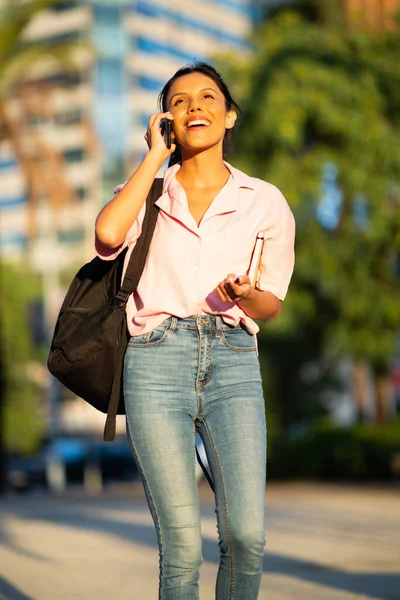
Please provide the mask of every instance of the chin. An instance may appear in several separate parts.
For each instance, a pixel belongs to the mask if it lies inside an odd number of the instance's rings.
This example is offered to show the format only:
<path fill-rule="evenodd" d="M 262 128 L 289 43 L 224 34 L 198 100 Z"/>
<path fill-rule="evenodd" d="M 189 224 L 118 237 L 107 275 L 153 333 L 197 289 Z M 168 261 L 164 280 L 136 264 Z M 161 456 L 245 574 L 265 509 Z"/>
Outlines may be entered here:
<path fill-rule="evenodd" d="M 219 147 L 221 144 L 221 140 L 212 141 L 208 140 L 199 140 L 198 142 L 188 145 L 181 147 L 184 153 L 191 155 L 206 151 L 215 148 Z"/>

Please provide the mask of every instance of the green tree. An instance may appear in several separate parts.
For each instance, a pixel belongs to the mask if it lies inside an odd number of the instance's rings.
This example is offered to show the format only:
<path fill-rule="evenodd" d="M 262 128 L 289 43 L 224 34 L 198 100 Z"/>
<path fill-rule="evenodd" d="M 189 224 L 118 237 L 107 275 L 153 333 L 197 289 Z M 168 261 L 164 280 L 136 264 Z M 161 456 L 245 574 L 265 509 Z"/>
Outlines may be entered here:
<path fill-rule="evenodd" d="M 377 35 L 341 29 L 336 24 L 310 22 L 298 10 L 282 11 L 261 26 L 254 36 L 254 53 L 240 63 L 230 64 L 229 69 L 244 111 L 244 117 L 237 139 L 237 163 L 253 175 L 272 182 L 280 188 L 293 208 L 297 222 L 296 267 L 290 292 L 279 320 L 263 330 L 266 335 L 286 335 L 300 342 L 302 352 L 307 355 L 311 335 L 316 355 L 320 352 L 331 363 L 344 356 L 351 356 L 356 363 L 366 361 L 373 367 L 377 385 L 377 420 L 384 418 L 384 385 L 393 356 L 400 323 L 400 293 L 398 275 L 398 259 L 400 246 L 400 67 L 398 59 L 400 51 L 399 30 Z M 318 217 L 325 194 L 332 203 L 334 193 L 338 203 L 337 214 L 324 224 Z M 330 189 L 324 189 L 324 179 L 331 177 Z"/>
<path fill-rule="evenodd" d="M 27 28 L 42 11 L 52 9 L 65 0 L 30 0 L 26 1 L 5 0 L 0 7 L 0 140 L 7 140 L 11 145 L 16 156 L 19 161 L 26 180 L 29 196 L 29 206 L 31 224 L 38 194 L 43 193 L 43 186 L 38 186 L 37 182 L 42 178 L 43 165 L 28 154 L 24 142 L 24 129 L 18 126 L 13 117 L 15 111 L 9 111 L 9 101 L 23 109 L 24 101 L 24 83 L 32 68 L 43 61 L 51 61 L 63 70 L 75 71 L 80 69 L 79 65 L 81 58 L 80 51 L 85 50 L 90 51 L 89 46 L 83 42 L 52 42 L 28 43 L 26 37 Z M 9 379 L 10 371 L 4 364 L 7 360 L 7 341 L 4 337 L 4 330 L 6 322 L 4 314 L 5 302 L 3 298 L 0 303 L 2 326 L 0 333 L 0 390 L 0 494 L 4 486 L 4 435 L 2 424 L 4 420 L 3 410 L 5 399 L 13 388 L 16 396 L 22 398 L 21 388 L 15 388 L 13 378 Z M 60 195 L 64 192 L 63 199 L 68 197 L 63 188 L 62 165 L 49 147 L 45 148 L 38 137 L 36 145 L 39 153 L 53 156 L 51 172 L 58 185 L 54 186 L 54 193 L 51 199 L 55 205 L 60 199 Z M 6 267 L 0 265 L 0 278 L 7 276 Z M 0 281 L 0 293 L 4 294 L 4 282 Z M 43 88 L 43 94 L 49 91 Z"/>
<path fill-rule="evenodd" d="M 45 432 L 46 426 L 45 388 L 47 381 L 44 364 L 45 353 L 44 340 L 35 340 L 34 327 L 40 327 L 37 314 L 32 311 L 35 305 L 40 307 L 41 297 L 41 287 L 39 277 L 27 272 L 23 265 L 15 266 L 9 264 L 2 267 L 2 332 L 3 366 L 5 386 L 4 393 L 4 440 L 7 451 L 29 453 L 37 449 Z"/>

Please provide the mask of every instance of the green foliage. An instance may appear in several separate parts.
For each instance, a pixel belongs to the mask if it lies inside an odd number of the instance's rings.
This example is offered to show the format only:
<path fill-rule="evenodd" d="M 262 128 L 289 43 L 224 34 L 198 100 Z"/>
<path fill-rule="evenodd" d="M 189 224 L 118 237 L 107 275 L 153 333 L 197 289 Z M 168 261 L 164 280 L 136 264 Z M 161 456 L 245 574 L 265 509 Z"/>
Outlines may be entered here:
<path fill-rule="evenodd" d="M 338 480 L 363 480 L 367 481 L 378 480 L 393 480 L 400 475 L 395 472 L 394 465 L 400 455 L 400 420 L 382 426 L 362 425 L 346 429 L 337 427 L 327 424 L 313 427 L 301 436 L 296 437 L 286 434 L 277 436 L 270 441 L 271 450 L 268 466 L 269 476 L 273 478 L 304 478 Z"/>
<path fill-rule="evenodd" d="M 282 317 L 266 327 L 271 335 L 299 334 L 311 324 L 321 332 L 320 349 L 326 359 L 333 360 L 345 355 L 369 361 L 377 372 L 386 372 L 394 354 L 395 340 L 400 324 L 400 287 L 396 272 L 400 245 L 400 64 L 400 31 L 377 35 L 348 31 L 306 21 L 295 11 L 287 11 L 263 24 L 254 37 L 254 53 L 240 63 L 229 64 L 228 74 L 235 82 L 235 90 L 245 116 L 238 133 L 236 164 L 251 174 L 271 182 L 281 189 L 294 211 L 297 225 L 296 266 L 288 298 L 283 307 Z M 337 183 L 343 201 L 337 227 L 325 228 L 317 219 L 317 210 L 323 195 L 322 182 L 323 170 L 329 165 L 338 170 Z M 356 217 L 362 204 L 367 215 L 361 219 Z"/>
<path fill-rule="evenodd" d="M 41 441 L 46 424 L 43 414 L 44 396 L 44 390 L 32 377 L 32 373 L 43 371 L 44 355 L 44 348 L 35 346 L 28 316 L 28 308 L 30 302 L 40 299 L 40 289 L 39 280 L 21 267 L 4 264 L 1 267 L 1 342 L 5 384 L 4 397 L 4 432 L 5 445 L 8 450 L 28 453 L 34 451 Z"/>

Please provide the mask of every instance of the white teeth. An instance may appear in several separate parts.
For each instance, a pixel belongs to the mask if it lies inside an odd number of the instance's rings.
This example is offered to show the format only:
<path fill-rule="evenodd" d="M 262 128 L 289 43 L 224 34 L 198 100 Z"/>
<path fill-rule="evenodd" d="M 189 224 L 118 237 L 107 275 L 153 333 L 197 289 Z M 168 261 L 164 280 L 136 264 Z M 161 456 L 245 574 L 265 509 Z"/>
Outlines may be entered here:
<path fill-rule="evenodd" d="M 188 123 L 188 127 L 191 127 L 195 125 L 204 125 L 208 126 L 210 123 L 208 121 L 204 120 L 194 120 Z"/>

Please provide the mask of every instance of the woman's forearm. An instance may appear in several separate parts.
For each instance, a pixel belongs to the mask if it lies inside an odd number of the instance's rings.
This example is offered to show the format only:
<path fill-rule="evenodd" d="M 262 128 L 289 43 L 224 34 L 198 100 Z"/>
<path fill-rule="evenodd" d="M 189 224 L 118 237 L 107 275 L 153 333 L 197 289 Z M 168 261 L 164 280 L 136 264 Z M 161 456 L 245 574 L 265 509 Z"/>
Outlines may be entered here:
<path fill-rule="evenodd" d="M 266 291 L 262 291 L 255 289 L 251 289 L 247 296 L 235 301 L 241 309 L 245 312 L 245 314 L 251 318 L 263 321 L 271 321 L 279 316 L 281 308 L 281 302 L 273 293 Z"/>
<path fill-rule="evenodd" d="M 142 162 L 121 191 L 107 204 L 104 207 L 99 214 L 96 221 L 95 231 L 96 235 L 102 244 L 110 248 L 115 248 L 121 245 L 124 241 L 130 227 L 137 218 L 149 192 L 158 171 L 161 166 L 159 156 L 148 152 Z"/>

